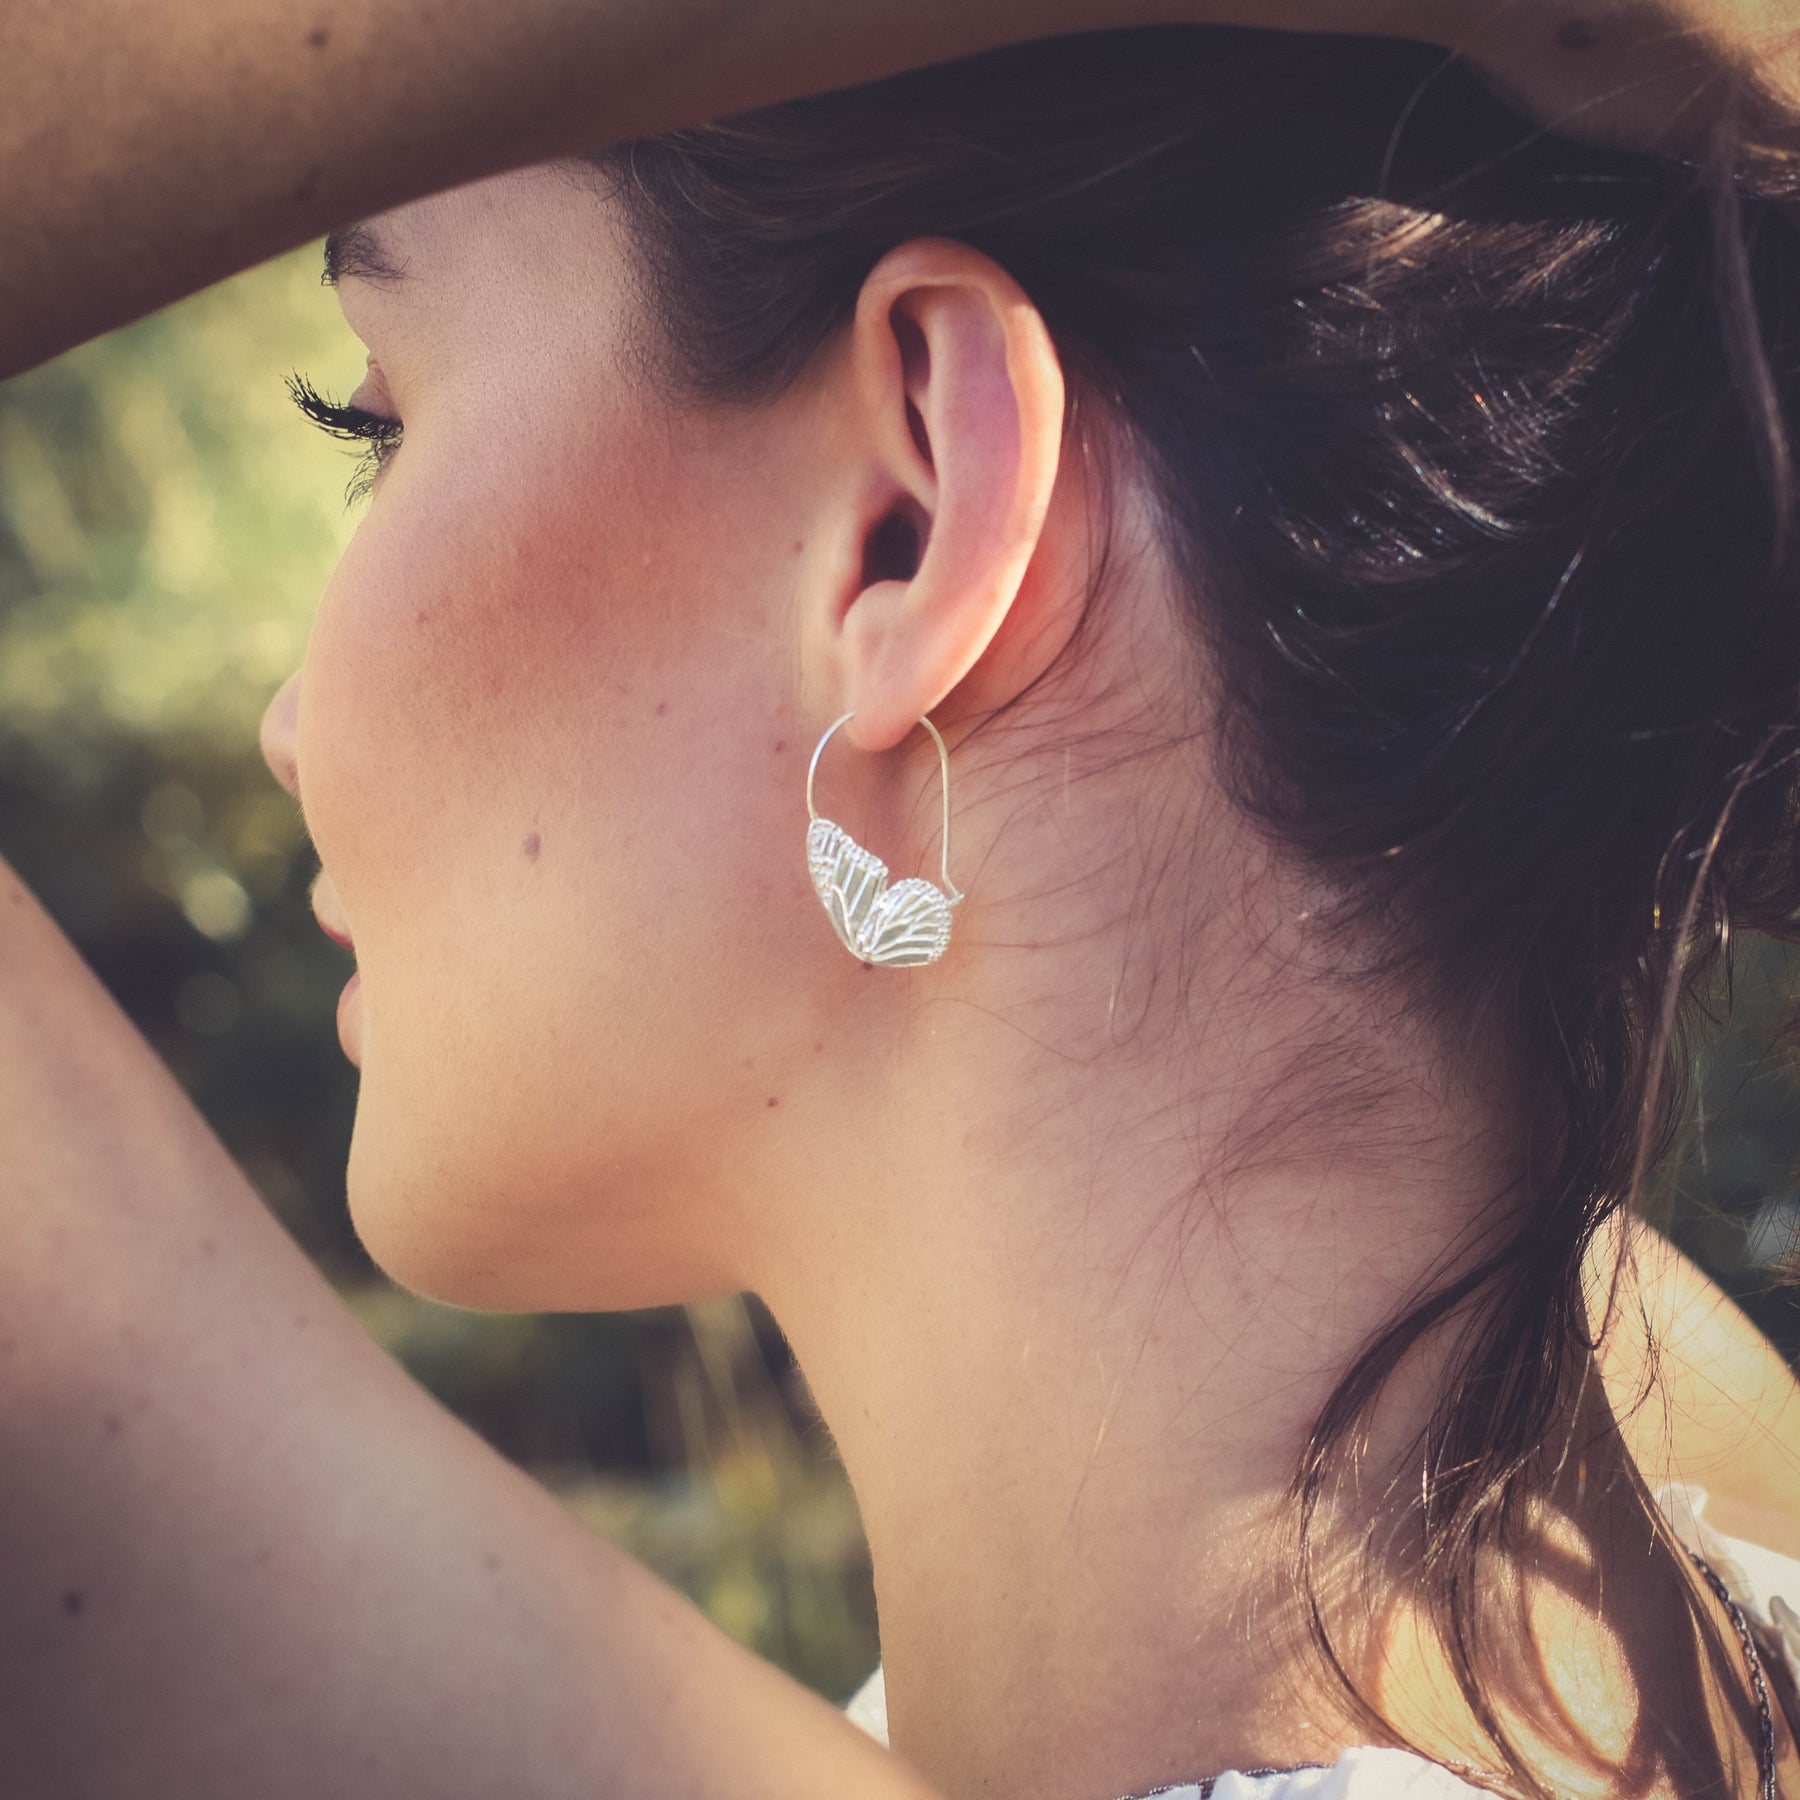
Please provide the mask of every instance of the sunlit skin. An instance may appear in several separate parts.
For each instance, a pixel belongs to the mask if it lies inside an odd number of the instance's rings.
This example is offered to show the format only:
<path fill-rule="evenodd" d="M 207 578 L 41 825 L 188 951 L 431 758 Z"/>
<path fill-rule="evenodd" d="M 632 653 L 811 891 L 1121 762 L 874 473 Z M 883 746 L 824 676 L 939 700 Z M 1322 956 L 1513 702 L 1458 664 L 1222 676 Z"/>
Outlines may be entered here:
<path fill-rule="evenodd" d="M 354 938 L 368 981 L 344 1007 L 344 1041 L 367 1075 L 351 1185 L 359 1226 L 403 1281 L 482 1304 L 603 1304 L 758 1284 L 791 1330 L 853 1474 L 873 1542 L 898 1744 L 935 1772 L 929 1790 L 825 1705 L 734 1644 L 421 1393 L 338 1302 L 51 919 L 0 864 L 0 1359 L 0 1784 L 22 1793 L 544 1800 L 1089 1800 L 1246 1761 L 1300 1761 L 1358 1737 L 1296 1672 L 1279 1608 L 1294 1571 L 1255 1535 L 1349 1349 L 1471 1220 L 1509 1172 L 1504 1051 L 1351 1015 L 1292 929 L 1307 897 L 1286 896 L 1212 791 L 1203 734 L 1172 756 L 1167 707 L 1207 688 L 1173 636 L 1129 478 L 1113 521 L 1134 545 L 1071 679 L 969 738 L 1061 642 L 1090 549 L 1081 463 L 1060 444 L 1059 373 L 1011 285 L 938 247 L 906 251 L 792 395 L 752 416 L 671 412 L 616 354 L 633 336 L 629 287 L 605 209 L 574 180 L 524 177 L 379 220 L 410 279 L 342 289 L 407 434 L 325 608 L 307 676 L 271 709 L 269 745 L 323 849 L 322 924 Z M 1784 0 L 973 0 L 606 0 L 162 1 L 153 8 L 68 0 L 0 9 L 1 143 L 0 371 L 31 364 L 328 229 L 478 176 L 1050 31 L 1176 20 L 1419 36 L 1487 77 L 1548 128 L 1630 146 L 1705 149 L 1740 69 L 1767 88 L 1763 141 L 1800 142 L 1800 43 Z M 1559 1794 L 1713 1794 L 1703 1710 L 1720 1692 L 1689 1669 L 1667 1570 L 1612 1504 L 1620 1450 L 1603 1420 L 1540 1521 L 1539 1678 L 1523 1655 L 1495 1698 L 1565 1728 L 1533 1735 Z M 1800 1399 L 1773 1351 L 1685 1265 L 1640 1290 L 1667 1355 L 1609 1341 L 1611 1391 L 1660 1390 L 1629 1424 L 1645 1468 L 1699 1477 L 1724 1528 L 1800 1551 Z M 912 719 L 929 708 L 953 745 L 958 937 L 937 971 L 861 972 L 813 908 L 800 865 L 803 756 L 849 704 L 860 724 L 827 753 L 820 798 L 902 872 L 935 870 L 936 763 Z M 1365 1683 L 1446 1757 L 1470 1755 L 1467 1720 L 1400 1608 L 1391 1660 Z M 887 589 L 859 581 L 859 543 L 900 493 L 928 519 L 933 568 Z M 1380 1103 L 1321 1111 L 1320 1039 L 1381 1081 Z M 1429 1398 L 1429 1375 L 1394 1391 L 1366 1490 Z M 929 363 L 902 376 L 892 321 L 903 300 L 929 325 Z M 906 399 L 920 402 L 932 466 L 908 453 Z M 1615 1781 L 1593 1765 L 1635 1738 L 1641 1754 Z"/>
<path fill-rule="evenodd" d="M 1121 462 L 1096 635 L 990 731 L 970 729 L 1040 675 L 1074 628 L 1096 547 L 1099 485 L 1065 424 L 1065 376 L 1042 322 L 1005 271 L 954 243 L 900 245 L 870 275 L 855 313 L 782 398 L 751 409 L 681 404 L 656 380 L 619 215 L 588 176 L 556 169 L 494 178 L 373 221 L 389 276 L 346 273 L 338 292 L 371 362 L 354 402 L 404 428 L 320 607 L 303 671 L 270 705 L 264 750 L 301 802 L 323 866 L 315 906 L 358 958 L 339 1032 L 363 1079 L 348 1181 L 355 1224 L 379 1263 L 421 1292 L 483 1308 L 619 1308 L 754 1288 L 788 1329 L 855 1484 L 874 1554 L 895 1742 L 945 1789 L 1070 1800 L 1229 1767 L 1324 1758 L 1363 1736 L 1297 1659 L 1281 1499 L 1307 1426 L 1357 1347 L 1462 1236 L 1499 1216 L 1517 1138 L 1507 1053 L 1336 982 L 1305 930 L 1313 896 L 1233 816 L 1216 787 L 1202 721 L 1210 674 L 1182 625 L 1137 475 Z M 1578 1538 L 1569 1591 L 1530 1602 L 1572 1729 L 1546 1748 L 1571 1793 L 1613 1792 L 1591 1757 L 1637 1740 L 1652 1767 L 1695 1674 L 1673 1633 L 1675 1581 L 1606 1477 L 1622 1454 L 1601 1421 L 1582 1496 L 1558 1496 L 1543 1542 Z M 826 725 L 855 710 L 820 762 L 818 802 L 902 874 L 937 874 L 938 758 L 916 719 L 929 712 L 950 743 L 955 937 L 939 965 L 865 969 L 832 936 L 804 868 L 806 762 Z M 1369 1680 L 1449 1758 L 1481 1760 L 1432 1655 L 1402 1656 L 1389 1683 Z M 1422 1364 L 1383 1407 L 1372 1468 L 1404 1441 L 1436 1396 Z M 1357 1072 L 1355 1105 L 1310 1111 L 1291 1071 L 1320 1091 L 1324 1043 Z M 918 568 L 885 573 L 868 559 L 895 515 L 919 527 Z M 1602 1634 L 1586 1610 L 1627 1566 L 1632 1597 Z"/>

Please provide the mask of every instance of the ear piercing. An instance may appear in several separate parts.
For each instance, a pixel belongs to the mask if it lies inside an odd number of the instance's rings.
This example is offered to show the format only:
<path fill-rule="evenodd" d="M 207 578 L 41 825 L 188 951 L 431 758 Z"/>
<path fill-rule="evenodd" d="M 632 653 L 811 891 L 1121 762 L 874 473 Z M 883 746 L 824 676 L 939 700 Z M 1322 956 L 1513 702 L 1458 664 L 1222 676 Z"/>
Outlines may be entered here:
<path fill-rule="evenodd" d="M 824 745 L 855 714 L 852 710 L 834 722 L 818 742 L 809 765 L 806 794 L 809 825 L 805 846 L 813 886 L 841 943 L 863 963 L 888 967 L 920 966 L 938 960 L 947 948 L 951 932 L 951 908 L 966 897 L 953 886 L 948 873 L 949 807 L 947 751 L 943 739 L 928 717 L 920 720 L 935 741 L 939 753 L 943 796 L 942 889 L 923 877 L 906 878 L 890 886 L 887 867 L 839 825 L 818 815 L 813 802 L 814 776 Z"/>

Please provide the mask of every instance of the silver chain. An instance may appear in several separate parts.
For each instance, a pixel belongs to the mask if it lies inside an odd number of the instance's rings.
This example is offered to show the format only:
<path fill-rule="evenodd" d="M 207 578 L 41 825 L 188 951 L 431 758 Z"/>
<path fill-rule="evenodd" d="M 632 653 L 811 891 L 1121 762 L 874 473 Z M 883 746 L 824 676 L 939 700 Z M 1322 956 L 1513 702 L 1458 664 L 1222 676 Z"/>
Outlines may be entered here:
<path fill-rule="evenodd" d="M 1759 1800 L 1779 1800 L 1776 1782 L 1775 1738 L 1771 1703 L 1764 1664 L 1749 1619 L 1722 1579 L 1707 1560 L 1690 1549 L 1689 1555 L 1702 1577 L 1727 1611 L 1739 1638 L 1749 1670 L 1751 1686 L 1757 1705 L 1759 1721 L 1758 1763 L 1760 1776 Z"/>

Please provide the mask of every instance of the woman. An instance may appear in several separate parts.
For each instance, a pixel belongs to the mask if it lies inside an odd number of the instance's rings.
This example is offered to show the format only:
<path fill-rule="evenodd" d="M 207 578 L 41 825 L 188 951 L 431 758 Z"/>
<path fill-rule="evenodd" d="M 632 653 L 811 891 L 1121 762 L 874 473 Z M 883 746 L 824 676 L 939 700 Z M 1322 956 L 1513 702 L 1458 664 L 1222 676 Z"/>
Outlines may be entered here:
<path fill-rule="evenodd" d="M 1800 638 L 1783 540 L 1799 246 L 1781 209 L 1777 150 L 1713 177 L 1551 139 L 1419 45 L 1179 30 L 1050 42 L 486 181 L 391 210 L 332 239 L 327 266 L 371 366 L 347 403 L 299 393 L 326 428 L 369 440 L 371 509 L 323 598 L 305 670 L 270 707 L 264 745 L 321 851 L 320 923 L 357 949 L 339 1031 L 363 1078 L 349 1182 L 358 1231 L 398 1280 L 468 1306 L 611 1307 L 755 1287 L 788 1329 L 854 1480 L 874 1552 L 895 1757 L 738 1650 L 429 1407 L 355 1334 L 21 893 L 8 939 L 9 1307 L 8 1765 L 29 1793 L 1133 1794 L 1217 1777 L 1217 1796 L 1753 1793 L 1800 1780 L 1774 1634 L 1745 1633 L 1648 1492 L 1696 1478 L 1744 1558 L 1799 1547 L 1794 1390 L 1739 1321 L 1657 1383 L 1633 1367 L 1632 1313 L 1708 1317 L 1685 1272 L 1624 1257 L 1618 1217 L 1669 1114 L 1669 1034 L 1724 925 L 1788 920 Z M 938 891 L 884 903 L 866 857 L 821 818 Z M 1721 1450 L 1679 1392 L 1709 1377 L 1732 1387 Z M 821 59 L 754 96 L 918 58 Z"/>

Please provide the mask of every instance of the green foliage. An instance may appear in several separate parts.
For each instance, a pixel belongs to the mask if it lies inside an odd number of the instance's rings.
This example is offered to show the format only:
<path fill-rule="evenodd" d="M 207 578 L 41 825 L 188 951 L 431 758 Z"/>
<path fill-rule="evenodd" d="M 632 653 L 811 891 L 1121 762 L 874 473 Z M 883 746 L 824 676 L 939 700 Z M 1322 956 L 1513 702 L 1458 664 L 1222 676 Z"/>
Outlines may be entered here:
<path fill-rule="evenodd" d="M 7 384 L 0 392 L 0 713 L 6 731 L 66 759 L 83 751 L 104 757 L 120 739 L 176 740 L 223 757 L 241 756 L 271 690 L 300 662 L 313 603 L 349 531 L 340 496 L 346 471 L 341 450 L 318 437 L 291 408 L 281 381 L 291 367 L 305 367 L 328 389 L 355 384 L 361 352 L 318 283 L 316 250 L 288 256 Z"/>
<path fill-rule="evenodd" d="M 1797 1366 L 1800 1361 L 1800 1178 L 1800 1032 L 1800 948 L 1753 939 L 1738 946 L 1734 981 L 1715 998 L 1708 1028 L 1696 1034 L 1686 1053 L 1692 1123 L 1655 1179 L 1646 1211 L 1738 1301 Z"/>

